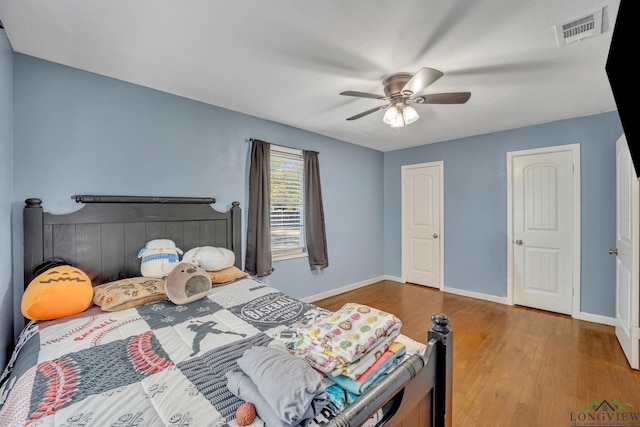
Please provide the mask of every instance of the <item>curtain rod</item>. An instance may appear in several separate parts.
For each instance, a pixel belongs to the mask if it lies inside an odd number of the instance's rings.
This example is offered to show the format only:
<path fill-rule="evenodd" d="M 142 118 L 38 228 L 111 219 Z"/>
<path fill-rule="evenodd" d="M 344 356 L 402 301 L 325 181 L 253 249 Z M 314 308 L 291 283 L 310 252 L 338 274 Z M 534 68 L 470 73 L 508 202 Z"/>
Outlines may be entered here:
<path fill-rule="evenodd" d="M 288 146 L 281 144 L 277 143 L 273 143 L 273 145 L 276 145 L 292 149 L 306 151 L 313 152 L 317 154 L 321 154 L 317 151 L 309 150 L 305 150 L 300 148 Z M 252 142 L 256 139 L 253 138 L 250 138 L 246 141 L 248 142 Z M 266 142 L 265 140 L 264 142 Z"/>

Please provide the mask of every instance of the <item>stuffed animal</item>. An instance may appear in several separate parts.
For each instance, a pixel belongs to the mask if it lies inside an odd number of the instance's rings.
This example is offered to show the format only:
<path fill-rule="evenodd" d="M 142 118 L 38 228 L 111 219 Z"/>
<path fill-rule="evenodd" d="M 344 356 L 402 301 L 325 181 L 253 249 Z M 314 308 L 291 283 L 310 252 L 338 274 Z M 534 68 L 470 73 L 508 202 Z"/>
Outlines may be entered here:
<path fill-rule="evenodd" d="M 181 249 L 177 248 L 174 242 L 168 239 L 157 239 L 147 242 L 144 248 L 139 251 L 138 258 L 142 258 L 141 263 L 141 272 L 142 276 L 147 277 L 162 278 L 168 275 L 179 262 L 179 256 L 183 253 Z"/>
<path fill-rule="evenodd" d="M 90 307 L 92 303 L 93 293 L 92 281 L 85 272 L 59 259 L 48 260 L 36 267 L 34 272 L 35 276 L 29 284 L 22 297 L 21 310 L 24 317 L 34 320 L 52 320 L 80 313 Z"/>
<path fill-rule="evenodd" d="M 205 270 L 189 262 L 181 262 L 175 267 L 167 277 L 165 287 L 168 298 L 174 303 L 178 305 L 185 304 L 205 297 L 211 289 L 212 286 L 210 278 Z"/>
<path fill-rule="evenodd" d="M 208 271 L 219 271 L 234 265 L 235 261 L 235 256 L 234 252 L 226 248 L 220 247 L 202 246 L 204 247 L 198 247 L 188 250 L 184 255 L 182 260 L 186 262 L 191 262 L 199 266 Z"/>

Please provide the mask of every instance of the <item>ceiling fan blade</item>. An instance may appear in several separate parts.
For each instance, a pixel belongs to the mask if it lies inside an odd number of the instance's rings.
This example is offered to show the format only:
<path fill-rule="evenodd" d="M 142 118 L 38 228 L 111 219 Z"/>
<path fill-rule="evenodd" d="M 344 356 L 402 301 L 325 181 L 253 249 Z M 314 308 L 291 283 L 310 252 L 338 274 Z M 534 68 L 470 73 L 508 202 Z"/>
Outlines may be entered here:
<path fill-rule="evenodd" d="M 345 91 L 340 93 L 340 95 L 369 98 L 381 100 L 388 100 L 388 97 L 381 95 L 380 95 L 369 93 L 354 91 Z"/>
<path fill-rule="evenodd" d="M 416 103 L 421 104 L 462 104 L 467 102 L 471 95 L 471 92 L 453 92 L 451 93 L 440 93 L 424 95 L 417 97 L 412 100 Z"/>
<path fill-rule="evenodd" d="M 388 107 L 391 104 L 386 104 L 388 105 L 383 105 L 366 111 L 345 119 L 349 121 L 358 119 L 362 117 L 372 113 Z"/>
<path fill-rule="evenodd" d="M 418 93 L 436 81 L 443 76 L 442 72 L 438 70 L 426 67 L 424 67 L 417 72 L 405 85 L 402 89 L 401 93 L 406 96 L 410 96 Z"/>

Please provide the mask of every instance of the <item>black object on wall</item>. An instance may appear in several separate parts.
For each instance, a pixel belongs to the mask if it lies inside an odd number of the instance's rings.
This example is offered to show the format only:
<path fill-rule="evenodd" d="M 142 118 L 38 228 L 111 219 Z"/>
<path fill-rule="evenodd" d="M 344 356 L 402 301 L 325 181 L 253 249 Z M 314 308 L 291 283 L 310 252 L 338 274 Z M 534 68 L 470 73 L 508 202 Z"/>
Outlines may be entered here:
<path fill-rule="evenodd" d="M 621 0 L 618 11 L 609 52 L 605 68 L 612 90 L 629 148 L 637 176 L 640 176 L 640 151 L 638 147 L 640 143 L 640 118 L 635 115 L 634 104 L 638 99 L 638 78 L 634 67 L 631 63 L 633 58 L 631 50 L 636 36 L 634 29 L 636 25 L 632 8 L 632 0 Z"/>

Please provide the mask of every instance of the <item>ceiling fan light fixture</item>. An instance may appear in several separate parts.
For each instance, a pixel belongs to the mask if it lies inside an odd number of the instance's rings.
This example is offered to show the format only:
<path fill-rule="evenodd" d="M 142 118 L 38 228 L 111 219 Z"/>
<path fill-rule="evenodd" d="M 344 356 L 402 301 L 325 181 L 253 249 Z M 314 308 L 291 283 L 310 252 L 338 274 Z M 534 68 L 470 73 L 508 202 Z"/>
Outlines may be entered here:
<path fill-rule="evenodd" d="M 395 128 L 403 127 L 405 126 L 405 122 L 403 117 L 402 114 L 398 114 L 397 118 L 396 119 L 393 123 L 390 124 L 390 127 Z"/>
<path fill-rule="evenodd" d="M 419 116 L 417 112 L 412 106 L 408 105 L 406 105 L 403 109 L 402 113 L 403 119 L 406 125 L 412 124 L 413 123 L 418 120 Z"/>
<path fill-rule="evenodd" d="M 384 123 L 393 127 L 394 123 L 396 123 L 399 117 L 401 118 L 401 115 L 395 105 L 391 105 L 387 110 L 384 115 L 383 120 Z"/>
<path fill-rule="evenodd" d="M 383 118 L 383 122 L 393 128 L 403 127 L 415 122 L 419 117 L 417 111 L 411 106 L 401 102 L 398 102 L 388 108 Z"/>

